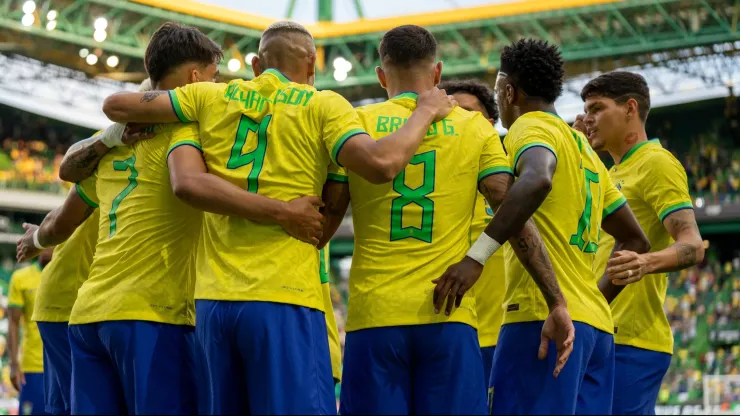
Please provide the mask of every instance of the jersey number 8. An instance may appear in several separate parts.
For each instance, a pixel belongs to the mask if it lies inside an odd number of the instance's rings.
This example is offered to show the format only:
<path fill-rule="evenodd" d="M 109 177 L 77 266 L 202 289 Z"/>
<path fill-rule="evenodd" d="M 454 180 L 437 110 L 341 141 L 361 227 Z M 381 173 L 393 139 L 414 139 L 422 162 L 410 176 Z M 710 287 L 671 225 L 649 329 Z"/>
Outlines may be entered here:
<path fill-rule="evenodd" d="M 414 155 L 410 161 L 410 165 L 423 165 L 423 181 L 421 185 L 413 190 L 405 184 L 406 170 L 402 171 L 393 181 L 393 190 L 400 195 L 392 200 L 391 209 L 391 218 L 390 241 L 412 238 L 428 243 L 432 243 L 434 208 L 434 201 L 427 196 L 434 191 L 435 185 L 436 159 L 436 150 Z M 412 203 L 422 208 L 421 223 L 421 228 L 411 226 L 403 227 L 403 209 Z"/>

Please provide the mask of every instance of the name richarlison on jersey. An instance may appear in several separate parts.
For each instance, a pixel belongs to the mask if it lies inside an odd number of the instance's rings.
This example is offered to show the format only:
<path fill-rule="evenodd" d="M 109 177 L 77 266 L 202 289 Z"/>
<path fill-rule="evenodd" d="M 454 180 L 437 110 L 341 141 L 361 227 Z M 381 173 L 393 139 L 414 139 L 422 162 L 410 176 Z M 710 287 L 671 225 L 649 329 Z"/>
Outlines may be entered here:
<path fill-rule="evenodd" d="M 259 92 L 254 90 L 250 91 L 246 91 L 239 88 L 239 84 L 233 83 L 228 85 L 224 97 L 230 101 L 241 101 L 244 105 L 245 109 L 253 109 L 259 112 L 263 110 L 265 104 L 269 102 L 273 104 L 280 103 L 284 103 L 290 105 L 297 105 L 306 106 L 315 93 L 315 91 L 309 90 L 299 89 L 291 87 L 277 90 L 275 94 L 271 99 L 263 96 Z"/>

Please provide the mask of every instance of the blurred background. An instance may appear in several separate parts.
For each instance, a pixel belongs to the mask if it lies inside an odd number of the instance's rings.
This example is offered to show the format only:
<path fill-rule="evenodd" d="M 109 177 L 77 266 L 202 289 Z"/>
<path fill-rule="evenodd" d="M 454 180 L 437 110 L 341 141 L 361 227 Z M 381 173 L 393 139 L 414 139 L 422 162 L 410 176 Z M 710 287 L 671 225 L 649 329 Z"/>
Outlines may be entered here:
<path fill-rule="evenodd" d="M 577 93 L 586 82 L 600 73 L 619 68 L 641 73 L 650 84 L 653 107 L 648 122 L 648 135 L 660 139 L 685 165 L 700 227 L 708 251 L 703 265 L 671 275 L 666 309 L 675 333 L 675 355 L 659 397 L 658 414 L 740 413 L 740 109 L 734 86 L 740 84 L 740 0 L 731 0 L 299 0 L 243 1 L 231 0 L 0 0 L 0 293 L 0 302 L 5 306 L 8 280 L 15 268 L 14 247 L 24 221 L 39 223 L 47 212 L 60 204 L 69 188 L 57 175 L 60 158 L 71 144 L 110 124 L 100 109 L 105 96 L 121 90 L 134 90 L 146 76 L 142 60 L 150 35 L 166 20 L 199 27 L 226 50 L 221 72 L 224 80 L 253 77 L 249 63 L 257 49 L 260 32 L 276 19 L 291 18 L 307 25 L 317 42 L 317 88 L 335 90 L 358 106 L 386 99 L 373 73 L 378 63 L 377 44 L 384 31 L 401 24 L 419 24 L 429 29 L 437 36 L 445 79 L 477 77 L 493 85 L 502 47 L 521 37 L 539 37 L 559 45 L 566 60 L 567 85 L 556 105 L 561 116 L 570 123 L 584 106 Z M 350 212 L 331 246 L 332 294 L 342 340 L 347 298 L 347 281 L 353 248 L 353 231 Z M 17 413 L 15 393 L 9 383 L 5 355 L 6 320 L 0 311 L 0 413 Z"/>

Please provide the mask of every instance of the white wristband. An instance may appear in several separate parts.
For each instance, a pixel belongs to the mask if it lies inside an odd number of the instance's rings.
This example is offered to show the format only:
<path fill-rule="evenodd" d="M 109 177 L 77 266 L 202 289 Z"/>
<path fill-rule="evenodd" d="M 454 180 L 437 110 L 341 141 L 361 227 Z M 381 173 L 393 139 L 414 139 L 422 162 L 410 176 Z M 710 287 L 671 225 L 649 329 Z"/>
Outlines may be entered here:
<path fill-rule="evenodd" d="M 122 139 L 123 134 L 127 124 L 115 123 L 107 128 L 102 132 L 98 136 L 102 143 L 106 145 L 109 148 L 124 146 Z"/>
<path fill-rule="evenodd" d="M 501 247 L 501 244 L 483 232 L 469 250 L 466 255 L 482 265 Z"/>
<path fill-rule="evenodd" d="M 33 243 L 36 248 L 40 250 L 43 250 L 47 247 L 45 247 L 40 244 L 38 235 L 39 233 L 39 229 L 36 229 L 33 234 Z"/>

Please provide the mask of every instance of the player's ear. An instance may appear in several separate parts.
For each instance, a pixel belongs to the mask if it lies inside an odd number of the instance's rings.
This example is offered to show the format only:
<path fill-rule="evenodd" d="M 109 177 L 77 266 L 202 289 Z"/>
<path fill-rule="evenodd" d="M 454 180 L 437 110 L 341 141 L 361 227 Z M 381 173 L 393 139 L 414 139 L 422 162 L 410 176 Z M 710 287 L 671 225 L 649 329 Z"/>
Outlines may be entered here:
<path fill-rule="evenodd" d="M 252 59 L 252 69 L 255 77 L 258 77 L 263 71 L 261 67 L 261 63 L 259 57 L 259 55 L 255 55 Z"/>
<path fill-rule="evenodd" d="M 517 90 L 511 84 L 507 83 L 505 87 L 505 97 L 507 101 L 509 104 L 513 104 L 516 100 Z"/>
<path fill-rule="evenodd" d="M 308 58 L 307 69 L 307 77 L 309 85 L 313 86 L 315 79 L 315 72 L 316 54 L 312 55 Z"/>
<path fill-rule="evenodd" d="M 638 104 L 636 100 L 632 98 L 631 98 L 627 100 L 626 105 L 626 114 L 628 118 L 630 118 L 639 117 Z"/>
<path fill-rule="evenodd" d="M 437 85 L 441 82 L 441 78 L 443 66 L 443 63 L 440 61 L 435 64 L 434 71 L 434 84 Z"/>
<path fill-rule="evenodd" d="M 386 76 L 383 69 L 379 66 L 378 65 L 375 69 L 377 77 L 382 88 L 387 89 L 387 85 Z"/>

